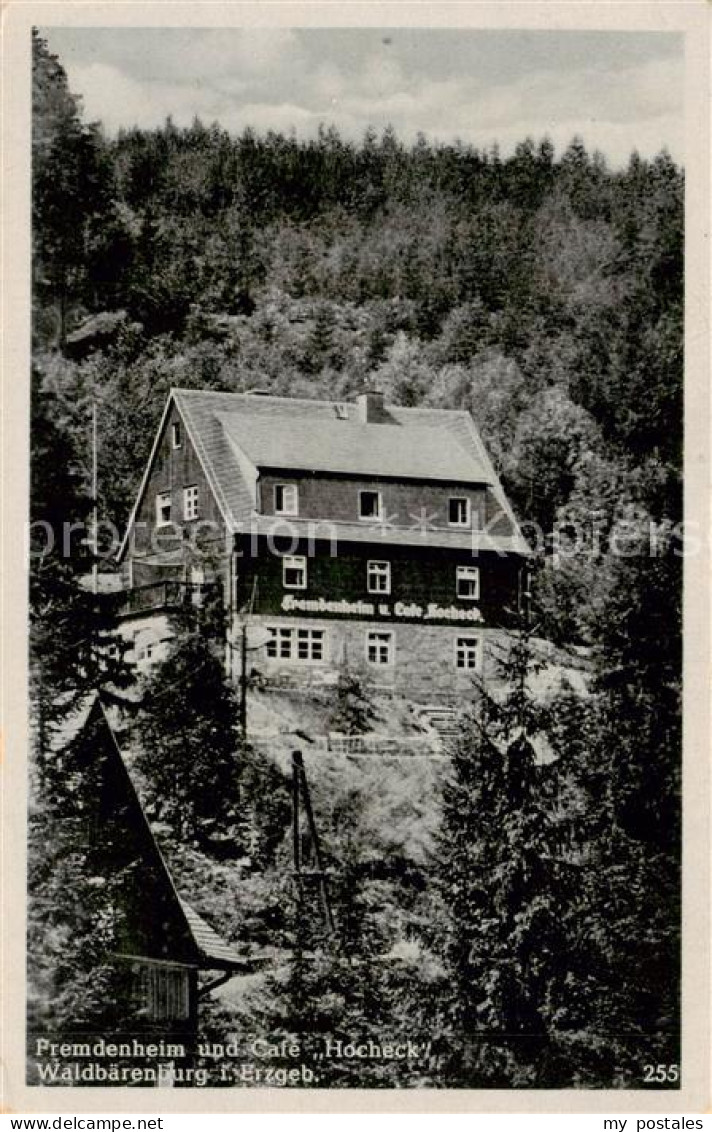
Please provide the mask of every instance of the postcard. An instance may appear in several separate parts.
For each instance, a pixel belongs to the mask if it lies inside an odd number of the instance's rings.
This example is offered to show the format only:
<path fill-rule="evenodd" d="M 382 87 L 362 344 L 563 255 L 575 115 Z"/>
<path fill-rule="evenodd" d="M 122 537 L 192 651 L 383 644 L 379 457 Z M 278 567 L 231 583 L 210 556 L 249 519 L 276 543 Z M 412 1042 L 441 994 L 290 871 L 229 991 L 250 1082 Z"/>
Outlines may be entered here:
<path fill-rule="evenodd" d="M 5 6 L 4 535 L 5 1109 L 13 1113 L 108 1111 L 704 1112 L 710 1103 L 709 636 L 709 8 L 699 1 L 677 4 L 236 4 L 10 3 Z"/>

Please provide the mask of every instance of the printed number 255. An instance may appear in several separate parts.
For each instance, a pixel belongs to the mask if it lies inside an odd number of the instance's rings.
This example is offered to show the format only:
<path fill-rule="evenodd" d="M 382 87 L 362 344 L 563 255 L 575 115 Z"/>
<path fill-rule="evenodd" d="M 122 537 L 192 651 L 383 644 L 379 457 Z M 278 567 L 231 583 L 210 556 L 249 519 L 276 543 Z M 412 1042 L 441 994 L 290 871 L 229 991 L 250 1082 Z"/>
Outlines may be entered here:
<path fill-rule="evenodd" d="M 648 1065 L 644 1066 L 644 1083 L 662 1083 L 666 1082 L 673 1083 L 679 1081 L 679 1067 L 676 1063 L 669 1065 Z"/>

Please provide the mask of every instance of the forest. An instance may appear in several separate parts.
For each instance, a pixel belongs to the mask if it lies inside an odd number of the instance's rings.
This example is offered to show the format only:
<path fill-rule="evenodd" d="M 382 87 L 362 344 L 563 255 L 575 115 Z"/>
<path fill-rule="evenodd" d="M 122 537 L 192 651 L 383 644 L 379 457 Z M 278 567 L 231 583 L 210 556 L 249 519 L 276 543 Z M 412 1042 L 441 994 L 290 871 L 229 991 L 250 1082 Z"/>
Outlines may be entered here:
<path fill-rule="evenodd" d="M 331 1086 L 643 1087 L 645 1065 L 679 1063 L 680 756 L 683 305 L 683 172 L 665 152 L 612 169 L 576 137 L 559 157 L 548 139 L 523 138 L 511 156 L 458 143 L 402 143 L 391 129 L 350 142 L 326 124 L 313 141 L 277 133 L 231 135 L 215 124 L 123 130 L 113 138 L 86 119 L 61 64 L 37 33 L 33 40 L 33 225 L 32 520 L 85 522 L 91 507 L 91 406 L 98 421 L 98 504 L 101 517 L 123 531 L 170 386 L 350 399 L 372 380 L 393 403 L 468 409 L 478 424 L 513 506 L 537 550 L 533 606 L 536 636 L 590 657 L 591 693 L 566 692 L 542 706 L 525 689 L 535 660 L 526 634 L 511 657 L 513 694 L 502 703 L 474 691 L 444 775 L 424 785 L 440 818 L 432 836 L 388 855 L 386 806 L 375 825 L 356 784 L 331 801 L 329 781 L 314 798 L 328 816 L 325 842 L 339 874 L 335 903 L 343 937 L 341 949 L 322 948 L 284 870 L 289 798 L 284 777 L 236 734 L 234 693 L 221 679 L 209 633 L 183 632 L 165 666 L 141 686 L 131 730 L 155 755 L 136 764 L 149 798 L 168 797 L 161 820 L 167 853 L 187 886 L 203 894 L 219 927 L 281 940 L 293 959 L 230 1012 L 212 1004 L 213 1031 L 382 1036 L 395 1031 L 434 1038 L 431 1063 L 417 1068 L 380 1063 L 333 1069 Z M 90 599 L 82 582 L 93 563 L 90 547 L 79 540 L 69 559 L 34 552 L 30 564 L 32 710 L 36 742 L 30 888 L 60 925 L 62 881 L 72 852 L 60 836 L 63 783 L 53 774 L 50 735 L 71 703 L 96 686 L 119 701 L 133 676 L 99 645 L 111 631 L 111 610 Z M 222 812 L 201 815 L 251 847 L 250 865 L 212 859 L 195 816 L 199 767 L 187 798 L 173 797 L 160 762 L 214 733 L 219 728 L 212 786 Z M 88 990 L 87 941 L 77 940 L 74 970 L 64 954 L 66 992 L 53 1007 L 56 1026 Z M 341 686 L 336 706 L 358 730 L 369 726 L 369 689 Z M 180 672 L 191 706 L 176 723 L 161 706 L 160 690 Z M 541 732 L 556 758 L 541 767 L 532 740 Z M 197 649 L 213 686 L 210 696 L 194 678 Z M 380 962 L 387 949 L 408 943 L 398 964 Z M 234 795 L 221 788 L 234 764 L 241 768 Z M 30 939 L 41 953 L 42 926 L 34 920 Z"/>

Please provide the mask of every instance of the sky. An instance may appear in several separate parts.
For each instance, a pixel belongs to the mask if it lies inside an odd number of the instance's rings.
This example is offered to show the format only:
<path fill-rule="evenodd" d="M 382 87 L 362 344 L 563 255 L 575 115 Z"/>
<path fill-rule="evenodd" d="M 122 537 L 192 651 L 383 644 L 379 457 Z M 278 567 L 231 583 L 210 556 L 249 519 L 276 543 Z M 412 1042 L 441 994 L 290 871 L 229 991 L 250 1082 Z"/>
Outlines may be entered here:
<path fill-rule="evenodd" d="M 497 142 L 505 157 L 521 139 L 550 137 L 559 153 L 579 134 L 589 150 L 600 149 L 613 167 L 624 165 L 633 149 L 648 157 L 665 148 L 683 164 L 683 41 L 680 35 L 660 32 L 495 31 L 467 29 L 109 28 L 47 27 L 39 30 L 66 69 L 72 91 L 82 96 L 86 120 L 100 121 L 109 134 L 123 128 L 160 126 L 170 114 L 176 125 L 188 125 L 197 116 L 207 125 L 215 121 L 230 132 L 275 130 L 312 138 L 321 124 L 335 125 L 344 138 L 359 140 L 369 126 L 379 131 L 391 124 L 404 142 L 412 142 L 420 130 L 431 140 L 464 142 L 485 148 Z"/>

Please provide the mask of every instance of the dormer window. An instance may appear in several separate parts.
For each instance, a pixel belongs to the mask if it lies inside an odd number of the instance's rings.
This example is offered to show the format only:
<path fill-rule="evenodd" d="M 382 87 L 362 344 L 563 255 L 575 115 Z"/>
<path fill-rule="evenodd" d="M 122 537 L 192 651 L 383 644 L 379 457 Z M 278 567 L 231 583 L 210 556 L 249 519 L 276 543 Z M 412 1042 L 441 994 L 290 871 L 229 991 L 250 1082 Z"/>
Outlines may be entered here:
<path fill-rule="evenodd" d="M 471 513 L 470 500 L 465 497 L 450 497 L 449 502 L 449 526 L 469 527 L 471 523 Z"/>
<path fill-rule="evenodd" d="M 172 439 L 172 449 L 179 449 L 182 445 L 182 435 L 180 422 L 173 422 L 171 431 Z"/>
<path fill-rule="evenodd" d="M 374 491 L 363 490 L 359 492 L 359 517 L 362 520 L 379 521 L 382 519 L 382 498 L 380 492 Z"/>
<path fill-rule="evenodd" d="M 163 526 L 171 523 L 172 515 L 172 497 L 170 492 L 162 492 L 157 494 L 156 499 L 156 526 Z"/>
<path fill-rule="evenodd" d="M 296 485 L 292 484 L 276 484 L 274 487 L 274 510 L 275 514 L 289 516 L 296 516 L 298 513 L 298 493 Z"/>

